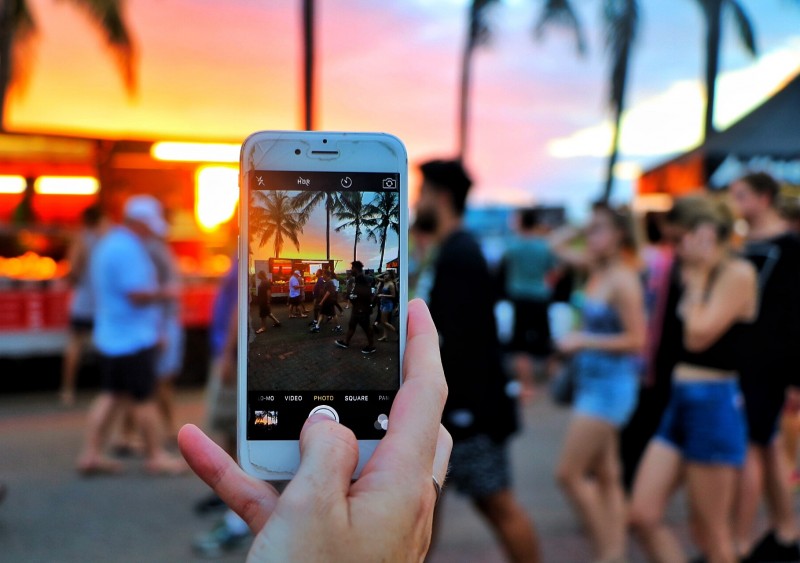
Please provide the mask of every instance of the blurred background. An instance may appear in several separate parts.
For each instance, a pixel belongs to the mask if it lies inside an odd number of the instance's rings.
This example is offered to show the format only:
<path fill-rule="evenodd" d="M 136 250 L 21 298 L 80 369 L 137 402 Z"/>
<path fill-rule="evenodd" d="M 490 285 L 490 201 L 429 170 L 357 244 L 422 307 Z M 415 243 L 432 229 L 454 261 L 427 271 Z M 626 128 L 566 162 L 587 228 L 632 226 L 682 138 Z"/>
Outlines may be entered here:
<path fill-rule="evenodd" d="M 123 0 L 111 1 L 6 0 L 0 4 L 0 397 L 6 407 L 6 430 L 24 405 L 58 389 L 68 318 L 67 250 L 85 208 L 96 203 L 112 218 L 119 218 L 124 201 L 132 194 L 153 194 L 164 204 L 170 224 L 168 238 L 183 277 L 182 314 L 189 341 L 179 384 L 197 387 L 205 380 L 207 368 L 206 330 L 218 279 L 227 271 L 235 244 L 238 149 L 247 134 L 264 129 L 384 131 L 401 137 L 409 150 L 412 209 L 419 179 L 414 165 L 430 157 L 460 156 L 476 178 L 465 223 L 481 238 L 489 260 L 498 257 L 515 226 L 514 213 L 519 207 L 543 207 L 552 225 L 584 219 L 593 200 L 604 199 L 630 206 L 637 214 L 668 209 L 675 195 L 723 187 L 745 168 L 765 169 L 780 179 L 789 205 L 800 195 L 800 5 L 794 0 L 430 0 Z M 99 383 L 90 358 L 81 369 L 78 388 L 91 391 Z"/>

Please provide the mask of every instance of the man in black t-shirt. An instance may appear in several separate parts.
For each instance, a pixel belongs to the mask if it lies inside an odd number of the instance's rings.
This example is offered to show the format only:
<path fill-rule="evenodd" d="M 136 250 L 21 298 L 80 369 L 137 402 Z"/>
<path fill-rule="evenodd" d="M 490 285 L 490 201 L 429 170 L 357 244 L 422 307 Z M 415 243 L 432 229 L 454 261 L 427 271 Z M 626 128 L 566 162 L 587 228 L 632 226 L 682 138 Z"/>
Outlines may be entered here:
<path fill-rule="evenodd" d="M 792 497 L 785 460 L 776 439 L 778 422 L 785 400 L 787 386 L 800 385 L 800 239 L 789 232 L 775 205 L 779 190 L 777 182 L 766 173 L 747 174 L 730 185 L 730 192 L 735 206 L 748 225 L 748 233 L 743 253 L 758 269 L 760 297 L 758 318 L 754 322 L 748 338 L 748 349 L 741 371 L 741 385 L 745 400 L 749 431 L 749 446 L 740 486 L 736 525 L 736 538 L 740 556 L 749 556 L 743 561 L 799 561 L 800 557 Z M 752 550 L 752 532 L 762 486 L 765 491 L 771 530 Z"/>
<path fill-rule="evenodd" d="M 442 419 L 454 442 L 448 483 L 471 498 L 473 505 L 487 518 L 511 561 L 539 561 L 539 553 L 536 536 L 531 522 L 511 491 L 507 439 L 517 428 L 516 403 L 505 392 L 507 380 L 503 370 L 494 315 L 496 288 L 478 243 L 471 235 L 462 229 L 462 217 L 471 180 L 459 161 L 433 161 L 421 165 L 423 180 L 417 205 L 417 229 L 430 235 L 438 244 L 438 251 L 430 270 L 420 275 L 416 294 L 427 301 L 440 336 L 440 351 L 449 392 Z"/>
<path fill-rule="evenodd" d="M 342 330 L 336 310 L 336 306 L 338 297 L 338 291 L 332 280 L 334 274 L 329 270 L 324 270 L 322 274 L 318 300 L 317 303 L 319 310 L 316 322 L 312 325 L 311 332 L 316 333 L 320 332 L 320 327 L 325 319 L 333 319 L 335 326 L 333 332 L 341 332 Z M 315 295 L 318 289 L 315 287 Z"/>
<path fill-rule="evenodd" d="M 361 326 L 368 339 L 367 347 L 362 348 L 362 354 L 371 354 L 375 352 L 373 327 L 370 321 L 373 298 L 369 281 L 363 274 L 363 264 L 359 261 L 354 261 L 351 265 L 353 277 L 353 282 L 348 296 L 352 309 L 347 332 L 344 339 L 336 340 L 335 344 L 342 348 L 348 348 L 357 326 Z"/>

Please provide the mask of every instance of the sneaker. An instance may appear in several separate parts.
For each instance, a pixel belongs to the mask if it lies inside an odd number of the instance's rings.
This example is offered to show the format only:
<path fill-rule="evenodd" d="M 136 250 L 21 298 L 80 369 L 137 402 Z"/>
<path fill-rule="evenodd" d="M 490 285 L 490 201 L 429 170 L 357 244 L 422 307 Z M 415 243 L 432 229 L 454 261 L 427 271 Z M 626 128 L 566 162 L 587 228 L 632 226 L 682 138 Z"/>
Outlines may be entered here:
<path fill-rule="evenodd" d="M 231 532 L 223 520 L 209 532 L 196 537 L 192 543 L 193 550 L 198 554 L 205 557 L 214 558 L 220 557 L 226 553 L 229 553 L 245 547 L 250 537 L 249 530 L 239 534 Z"/>
<path fill-rule="evenodd" d="M 367 347 L 362 348 L 361 353 L 362 351 L 362 354 L 368 355 L 373 353 L 376 352 L 376 348 L 374 346 L 372 347 L 367 346 Z"/>
<path fill-rule="evenodd" d="M 337 326 L 332 329 L 332 332 L 339 333 L 341 333 L 343 330 L 341 326 Z"/>
<path fill-rule="evenodd" d="M 273 323 L 273 327 L 278 328 L 282 327 L 282 323 L 278 322 L 277 323 Z"/>
<path fill-rule="evenodd" d="M 800 546 L 798 540 L 788 544 L 784 544 L 779 542 L 774 531 L 771 531 L 759 541 L 748 557 L 743 560 L 747 563 L 770 562 L 795 562 L 800 561 Z"/>
<path fill-rule="evenodd" d="M 320 328 L 316 325 L 310 329 L 310 332 L 313 333 L 318 333 L 320 332 Z"/>
<path fill-rule="evenodd" d="M 336 339 L 338 340 L 335 341 L 335 345 L 341 348 L 349 348 L 349 344 L 341 340 Z"/>

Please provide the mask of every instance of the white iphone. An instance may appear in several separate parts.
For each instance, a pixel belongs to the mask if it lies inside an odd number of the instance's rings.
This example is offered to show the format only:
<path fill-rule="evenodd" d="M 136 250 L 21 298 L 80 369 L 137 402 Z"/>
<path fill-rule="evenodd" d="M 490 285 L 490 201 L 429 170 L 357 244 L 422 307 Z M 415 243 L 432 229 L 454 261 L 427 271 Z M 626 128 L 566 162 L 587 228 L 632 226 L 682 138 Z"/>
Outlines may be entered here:
<path fill-rule="evenodd" d="M 298 440 L 305 419 L 319 411 L 351 429 L 359 442 L 359 459 L 355 479 L 388 428 L 390 407 L 400 385 L 406 330 L 407 274 L 407 155 L 403 143 L 392 135 L 374 133 L 267 131 L 251 134 L 242 146 L 240 164 L 240 194 L 238 388 L 238 461 L 249 474 L 267 480 L 288 480 L 296 473 L 300 459 Z"/>

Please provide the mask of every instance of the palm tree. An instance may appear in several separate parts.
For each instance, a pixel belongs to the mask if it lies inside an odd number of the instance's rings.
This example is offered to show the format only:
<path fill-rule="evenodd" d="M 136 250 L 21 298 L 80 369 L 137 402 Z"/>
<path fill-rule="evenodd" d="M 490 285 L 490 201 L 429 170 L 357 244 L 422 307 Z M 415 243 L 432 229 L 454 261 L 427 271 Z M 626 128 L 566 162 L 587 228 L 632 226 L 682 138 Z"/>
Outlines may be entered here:
<path fill-rule="evenodd" d="M 303 0 L 303 35 L 304 41 L 303 45 L 304 51 L 304 128 L 307 130 L 313 130 L 314 88 L 313 90 L 314 50 L 314 0 Z"/>
<path fill-rule="evenodd" d="M 605 42 L 610 59 L 611 72 L 610 76 L 609 101 L 614 115 L 613 136 L 611 149 L 608 159 L 605 185 L 602 199 L 607 202 L 613 190 L 614 170 L 617 161 L 619 149 L 621 117 L 624 107 L 630 55 L 636 37 L 639 17 L 639 8 L 637 0 L 604 0 L 604 8 Z"/>
<path fill-rule="evenodd" d="M 395 192 L 381 192 L 376 197 L 371 204 L 375 206 L 376 212 L 372 220 L 373 224 L 367 233 L 367 238 L 380 244 L 380 248 L 381 256 L 378 271 L 381 271 L 383 265 L 386 241 L 390 230 L 394 232 L 399 236 L 399 222 L 400 208 L 398 194 Z"/>
<path fill-rule="evenodd" d="M 324 203 L 326 212 L 326 260 L 330 260 L 330 224 L 331 216 L 339 210 L 341 206 L 340 196 L 337 192 L 331 191 L 304 191 L 295 197 L 296 207 L 301 215 L 303 225 L 307 221 L 311 213 L 319 204 Z"/>
<path fill-rule="evenodd" d="M 459 120 L 458 129 L 458 155 L 463 161 L 466 153 L 470 95 L 471 71 L 473 55 L 477 47 L 487 42 L 489 38 L 489 28 L 486 16 L 489 8 L 499 0 L 472 0 L 469 10 L 468 30 L 461 63 Z"/>
<path fill-rule="evenodd" d="M 376 215 L 380 212 L 374 203 L 378 198 L 377 197 L 368 203 L 364 202 L 363 194 L 358 192 L 343 193 L 340 200 L 341 206 L 335 213 L 335 217 L 343 222 L 336 227 L 335 231 L 340 232 L 347 229 L 354 229 L 353 261 L 357 261 L 357 246 L 361 239 L 363 228 L 371 229 L 377 226 Z"/>
<path fill-rule="evenodd" d="M 461 69 L 459 99 L 458 143 L 457 154 L 463 162 L 467 153 L 470 110 L 471 73 L 473 56 L 477 48 L 488 43 L 491 36 L 491 30 L 488 20 L 488 14 L 491 7 L 500 0 L 472 0 L 469 7 L 468 28 L 461 61 Z M 553 23 L 563 25 L 573 30 L 575 34 L 578 51 L 583 53 L 585 49 L 585 42 L 578 22 L 569 0 L 544 0 L 545 2 L 538 22 L 535 27 L 535 36 L 540 37 L 548 25 Z"/>
<path fill-rule="evenodd" d="M 0 131 L 6 129 L 4 121 L 8 90 L 13 84 L 18 84 L 23 77 L 24 67 L 22 63 L 22 47 L 35 33 L 36 25 L 26 0 L 3 0 L 0 4 Z M 85 11 L 93 22 L 105 34 L 109 47 L 117 58 L 127 91 L 131 94 L 136 91 L 136 77 L 134 71 L 135 54 L 133 43 L 122 15 L 123 0 L 72 0 L 73 4 Z"/>
<path fill-rule="evenodd" d="M 749 53 L 755 56 L 757 52 L 753 27 L 749 17 L 738 0 L 697 0 L 704 14 L 706 26 L 705 49 L 706 60 L 705 69 L 706 101 L 704 120 L 704 140 L 715 132 L 713 119 L 715 104 L 716 80 L 719 69 L 719 60 L 721 40 L 723 10 L 727 8 L 731 10 L 735 20 L 739 38 Z"/>
<path fill-rule="evenodd" d="M 300 244 L 298 235 L 302 233 L 304 224 L 302 213 L 297 210 L 295 199 L 285 191 L 270 191 L 266 192 L 252 191 L 253 204 L 250 208 L 249 220 L 252 226 L 251 230 L 252 236 L 260 247 L 265 246 L 269 240 L 273 238 L 274 257 L 278 259 L 282 250 L 285 238 L 290 240 L 299 252 Z"/>

